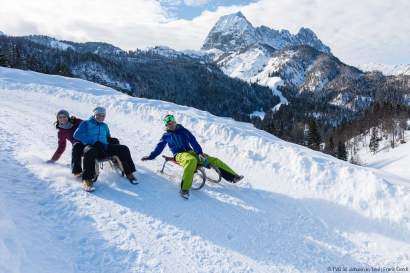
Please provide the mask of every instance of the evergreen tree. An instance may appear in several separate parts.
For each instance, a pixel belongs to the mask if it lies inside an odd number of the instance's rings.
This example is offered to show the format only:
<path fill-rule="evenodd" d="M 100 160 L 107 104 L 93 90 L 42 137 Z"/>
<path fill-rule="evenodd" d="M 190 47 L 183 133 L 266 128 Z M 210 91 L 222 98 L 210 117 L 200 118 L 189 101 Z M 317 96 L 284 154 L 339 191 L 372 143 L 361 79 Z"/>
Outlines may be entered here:
<path fill-rule="evenodd" d="M 356 154 L 352 156 L 350 160 L 350 163 L 357 165 L 362 166 L 362 163 L 358 154 Z"/>
<path fill-rule="evenodd" d="M 316 122 L 312 119 L 309 123 L 308 142 L 308 146 L 313 149 L 318 150 L 319 150 L 321 141 L 321 139 Z"/>
<path fill-rule="evenodd" d="M 55 67 L 55 71 L 54 72 L 59 75 L 71 77 L 72 75 L 70 69 L 66 64 L 61 63 L 59 64 Z"/>
<path fill-rule="evenodd" d="M 334 142 L 333 137 L 330 137 L 329 140 L 328 144 L 326 149 L 329 154 L 334 155 L 335 153 L 335 146 Z"/>
<path fill-rule="evenodd" d="M 5 54 L 0 51 L 0 66 L 7 66 L 7 62 Z"/>
<path fill-rule="evenodd" d="M 339 159 L 347 161 L 347 152 L 346 147 L 344 142 L 340 141 L 338 143 L 337 155 L 337 159 L 338 157 Z"/>
<path fill-rule="evenodd" d="M 369 145 L 370 151 L 374 154 L 376 153 L 379 147 L 379 140 L 377 134 L 378 136 L 378 132 L 376 128 L 373 128 L 372 130 L 371 137 Z"/>

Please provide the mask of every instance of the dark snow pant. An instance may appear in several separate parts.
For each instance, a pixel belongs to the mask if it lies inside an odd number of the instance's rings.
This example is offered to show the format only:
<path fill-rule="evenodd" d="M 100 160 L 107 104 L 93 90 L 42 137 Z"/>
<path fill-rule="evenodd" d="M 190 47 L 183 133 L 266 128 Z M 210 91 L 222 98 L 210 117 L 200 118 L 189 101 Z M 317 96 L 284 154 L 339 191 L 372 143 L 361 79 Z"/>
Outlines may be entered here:
<path fill-rule="evenodd" d="M 79 142 L 73 144 L 71 165 L 72 171 L 73 174 L 77 174 L 82 173 L 82 159 L 84 152 L 85 145 Z M 109 144 L 120 144 L 119 140 L 116 138 L 109 138 L 108 140 Z"/>
<path fill-rule="evenodd" d="M 84 171 L 82 176 L 83 180 L 93 179 L 95 175 L 95 161 L 98 159 L 102 159 L 106 157 L 113 156 L 118 156 L 123 166 L 125 175 L 130 174 L 136 171 L 134 163 L 131 157 L 130 151 L 128 147 L 124 145 L 116 144 L 108 144 L 105 149 L 100 146 L 102 145 L 89 145 L 85 146 L 84 150 L 84 154 L 83 165 Z"/>
<path fill-rule="evenodd" d="M 78 142 L 74 144 L 72 150 L 72 158 L 71 163 L 72 173 L 75 174 L 82 173 L 82 160 L 83 152 L 85 145 L 84 145 L 81 143 Z"/>
<path fill-rule="evenodd" d="M 221 168 L 218 168 L 221 174 L 221 177 L 225 179 L 226 181 L 231 182 L 233 181 L 236 176 L 236 175 L 233 174 Z"/>

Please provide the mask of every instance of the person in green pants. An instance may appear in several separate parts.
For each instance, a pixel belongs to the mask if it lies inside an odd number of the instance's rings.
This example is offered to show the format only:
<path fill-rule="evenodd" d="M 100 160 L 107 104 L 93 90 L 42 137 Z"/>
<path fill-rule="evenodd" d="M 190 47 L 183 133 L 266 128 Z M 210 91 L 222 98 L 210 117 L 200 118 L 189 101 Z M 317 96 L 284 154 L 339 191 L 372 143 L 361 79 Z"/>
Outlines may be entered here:
<path fill-rule="evenodd" d="M 239 175 L 220 159 L 204 154 L 201 147 L 191 132 L 180 124 L 177 124 L 174 115 L 166 115 L 163 121 L 166 127 L 166 131 L 162 136 L 154 151 L 149 155 L 142 158 L 143 161 L 155 159 L 162 152 L 167 144 L 173 154 L 175 159 L 184 169 L 184 171 L 181 183 L 181 189 L 180 193 L 182 197 L 189 198 L 189 191 L 192 185 L 193 177 L 197 167 L 198 163 L 210 164 L 219 169 L 222 177 L 229 182 L 235 183 L 243 179 L 243 175 Z"/>

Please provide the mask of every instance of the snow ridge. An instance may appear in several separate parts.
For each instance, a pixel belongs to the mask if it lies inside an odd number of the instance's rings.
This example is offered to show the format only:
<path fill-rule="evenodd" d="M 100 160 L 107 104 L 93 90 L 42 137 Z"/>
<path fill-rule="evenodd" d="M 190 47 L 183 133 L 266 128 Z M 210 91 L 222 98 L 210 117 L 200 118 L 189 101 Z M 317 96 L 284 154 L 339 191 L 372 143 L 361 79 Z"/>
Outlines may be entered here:
<path fill-rule="evenodd" d="M 61 50 L 75 49 L 74 48 L 73 46 L 69 44 L 47 36 L 37 35 L 31 35 L 27 37 L 27 38 L 33 42 L 49 47 Z"/>

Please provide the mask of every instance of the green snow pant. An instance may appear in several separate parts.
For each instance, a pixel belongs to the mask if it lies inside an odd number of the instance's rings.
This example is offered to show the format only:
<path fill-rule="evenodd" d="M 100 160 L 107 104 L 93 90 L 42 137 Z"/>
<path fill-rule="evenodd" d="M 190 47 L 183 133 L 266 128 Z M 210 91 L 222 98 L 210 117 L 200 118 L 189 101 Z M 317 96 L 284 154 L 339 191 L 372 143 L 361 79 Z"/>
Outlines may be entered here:
<path fill-rule="evenodd" d="M 194 174 L 197 168 L 198 163 L 200 163 L 200 160 L 197 154 L 193 151 L 189 151 L 176 154 L 175 159 L 178 164 L 182 166 L 184 170 L 181 185 L 181 189 L 185 190 L 189 190 L 191 188 Z M 215 157 L 207 156 L 208 162 L 215 167 L 219 168 L 220 171 L 223 178 L 231 182 L 236 175 L 238 174 L 230 168 L 227 164 Z"/>

